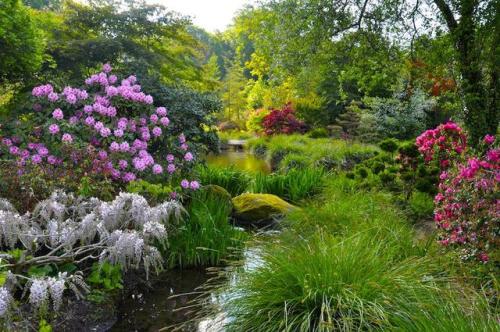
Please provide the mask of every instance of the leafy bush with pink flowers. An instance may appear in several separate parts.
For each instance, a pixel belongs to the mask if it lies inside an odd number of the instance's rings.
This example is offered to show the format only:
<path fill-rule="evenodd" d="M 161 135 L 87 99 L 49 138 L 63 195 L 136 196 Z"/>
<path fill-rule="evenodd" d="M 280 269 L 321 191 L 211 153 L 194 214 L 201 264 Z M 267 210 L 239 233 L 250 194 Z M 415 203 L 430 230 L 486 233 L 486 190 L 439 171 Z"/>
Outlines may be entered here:
<path fill-rule="evenodd" d="M 500 241 L 500 202 L 498 194 L 500 190 L 500 149 L 494 136 L 488 135 L 484 138 L 482 146 L 477 150 L 468 147 L 465 133 L 457 124 L 449 122 L 441 125 L 435 129 L 428 130 L 417 138 L 416 143 L 427 162 L 437 161 L 441 168 L 439 191 L 435 197 L 435 205 L 434 218 L 440 233 L 440 243 L 445 246 L 459 249 L 461 258 L 465 260 L 474 260 L 484 263 L 493 260 L 495 265 L 499 258 L 498 252 Z"/>
<path fill-rule="evenodd" d="M 142 178 L 149 179 L 163 177 L 180 179 L 186 176 L 196 160 L 184 134 L 176 135 L 169 135 L 169 110 L 163 106 L 155 107 L 153 97 L 141 91 L 141 87 L 133 75 L 121 80 L 111 73 L 112 67 L 105 63 L 101 72 L 86 78 L 84 87 L 65 87 L 60 91 L 50 84 L 33 87 L 32 94 L 34 99 L 33 112 L 16 120 L 13 131 L 8 137 L 1 137 L 0 152 L 8 159 L 15 160 L 19 175 L 28 172 L 33 166 L 43 169 L 44 173 L 56 176 L 59 169 L 78 168 L 83 169 L 82 174 L 109 179 L 118 184 L 126 183 Z M 186 189 L 196 189 L 199 185 L 195 182 L 185 179 L 180 186 Z"/>

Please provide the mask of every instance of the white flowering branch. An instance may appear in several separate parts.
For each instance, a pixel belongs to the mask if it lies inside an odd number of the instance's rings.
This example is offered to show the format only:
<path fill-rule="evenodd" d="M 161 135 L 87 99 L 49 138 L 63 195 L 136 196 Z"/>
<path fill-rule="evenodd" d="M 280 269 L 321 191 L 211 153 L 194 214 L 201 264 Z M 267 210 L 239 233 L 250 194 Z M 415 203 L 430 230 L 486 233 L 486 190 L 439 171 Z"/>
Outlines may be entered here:
<path fill-rule="evenodd" d="M 162 267 L 163 258 L 152 242 L 166 240 L 167 236 L 166 227 L 169 221 L 178 220 L 184 211 L 179 202 L 168 201 L 152 208 L 142 196 L 136 194 L 122 193 L 111 202 L 105 202 L 95 198 L 85 199 L 59 191 L 52 193 L 50 198 L 39 203 L 31 213 L 20 215 L 8 201 L 0 198 L 0 247 L 4 252 L 18 248 L 25 248 L 26 254 L 16 261 L 7 253 L 0 254 L 0 269 L 9 271 L 9 278 L 13 281 L 0 288 L 0 317 L 6 314 L 12 302 L 11 292 L 17 283 L 16 279 L 27 279 L 23 291 L 30 290 L 29 302 L 36 308 L 48 303 L 49 296 L 55 308 L 59 306 L 64 289 L 69 288 L 78 294 L 89 289 L 83 281 L 81 272 L 69 276 L 63 273 L 56 277 L 31 278 L 19 273 L 28 267 L 50 264 L 60 265 L 66 263 L 80 264 L 88 260 L 97 260 L 102 263 L 120 264 L 123 269 L 144 267 L 147 275 L 152 267 L 158 272 Z"/>

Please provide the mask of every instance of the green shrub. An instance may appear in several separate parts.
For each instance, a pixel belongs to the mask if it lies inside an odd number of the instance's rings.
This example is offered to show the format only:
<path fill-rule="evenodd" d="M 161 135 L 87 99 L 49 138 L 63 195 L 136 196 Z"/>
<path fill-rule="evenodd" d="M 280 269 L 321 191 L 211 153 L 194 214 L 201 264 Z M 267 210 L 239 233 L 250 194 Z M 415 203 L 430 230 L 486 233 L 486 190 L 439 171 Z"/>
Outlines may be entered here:
<path fill-rule="evenodd" d="M 363 177 L 363 179 L 368 177 L 368 170 L 364 167 L 358 167 L 356 170 L 357 175 L 359 175 L 362 179 Z"/>
<path fill-rule="evenodd" d="M 232 167 L 226 168 L 222 168 L 210 166 L 197 166 L 195 172 L 202 185 L 217 185 L 227 190 L 232 196 L 236 196 L 246 191 L 249 186 L 251 179 L 249 175 L 245 172 Z"/>
<path fill-rule="evenodd" d="M 398 141 L 394 139 L 388 138 L 379 143 L 379 147 L 384 151 L 392 154 L 392 153 L 396 152 L 399 146 L 398 143 Z"/>
<path fill-rule="evenodd" d="M 242 248 L 247 237 L 245 232 L 233 227 L 229 222 L 229 217 L 232 207 L 229 200 L 220 195 L 215 195 L 208 191 L 201 190 L 194 193 L 187 207 L 187 215 L 184 221 L 172 230 L 168 241 L 165 245 L 166 252 L 163 254 L 169 267 L 215 266 L 220 265 L 233 256 L 238 254 L 238 250 Z"/>
<path fill-rule="evenodd" d="M 310 162 L 308 157 L 304 155 L 294 154 L 287 154 L 283 159 L 280 164 L 280 169 L 285 172 L 290 170 L 293 169 L 303 169 L 307 167 L 309 163 Z"/>
<path fill-rule="evenodd" d="M 317 128 L 315 129 L 314 129 L 307 133 L 310 138 L 325 138 L 329 137 L 329 133 L 327 129 L 323 128 Z"/>
<path fill-rule="evenodd" d="M 146 198 L 150 204 L 155 205 L 167 200 L 170 199 L 170 195 L 173 190 L 169 185 L 156 184 L 150 183 L 144 180 L 140 180 L 138 181 L 134 181 L 128 184 L 126 188 L 127 192 L 134 193 L 138 194 Z"/>
<path fill-rule="evenodd" d="M 396 175 L 393 173 L 386 171 L 383 172 L 379 174 L 380 179 L 384 185 L 385 184 L 392 182 L 396 179 Z"/>
<path fill-rule="evenodd" d="M 345 176 L 350 179 L 355 179 L 355 174 L 352 172 L 347 172 L 346 171 Z"/>
<path fill-rule="evenodd" d="M 267 138 L 255 138 L 248 140 L 247 147 L 252 150 L 254 154 L 260 157 L 265 156 L 271 163 L 274 170 L 282 168 L 282 163 L 286 160 L 286 156 L 290 154 L 305 156 L 308 161 L 307 166 L 312 167 L 321 166 L 328 170 L 343 167 L 344 164 L 352 168 L 356 164 L 368 158 L 374 157 L 379 150 L 375 147 L 369 145 L 349 142 L 327 138 L 318 138 L 314 139 L 301 135 L 278 135 Z"/>
<path fill-rule="evenodd" d="M 371 169 L 374 174 L 378 174 L 384 170 L 385 169 L 385 165 L 381 162 L 376 161 L 372 163 Z"/>

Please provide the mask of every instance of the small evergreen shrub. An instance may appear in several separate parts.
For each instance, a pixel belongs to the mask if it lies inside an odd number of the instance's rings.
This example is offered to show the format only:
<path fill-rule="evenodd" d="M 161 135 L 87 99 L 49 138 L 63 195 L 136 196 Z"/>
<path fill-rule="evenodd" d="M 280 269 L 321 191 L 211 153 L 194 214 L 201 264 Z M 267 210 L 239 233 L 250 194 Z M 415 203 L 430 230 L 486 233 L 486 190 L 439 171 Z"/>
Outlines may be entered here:
<path fill-rule="evenodd" d="M 329 134 L 327 129 L 323 128 L 317 128 L 307 133 L 310 138 L 325 138 L 329 137 Z"/>
<path fill-rule="evenodd" d="M 399 146 L 397 141 L 394 139 L 389 139 L 386 139 L 379 143 L 379 147 L 384 151 L 392 154 L 392 153 L 396 152 Z"/>

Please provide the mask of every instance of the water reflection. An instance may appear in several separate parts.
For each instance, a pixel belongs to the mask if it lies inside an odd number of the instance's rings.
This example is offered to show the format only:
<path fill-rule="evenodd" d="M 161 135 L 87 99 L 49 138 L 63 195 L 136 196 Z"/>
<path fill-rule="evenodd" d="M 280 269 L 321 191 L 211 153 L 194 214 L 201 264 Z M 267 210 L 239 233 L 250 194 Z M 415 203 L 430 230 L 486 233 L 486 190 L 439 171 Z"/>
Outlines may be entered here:
<path fill-rule="evenodd" d="M 125 298 L 123 298 L 118 308 L 119 315 L 118 321 L 110 331 L 113 332 L 132 331 L 149 332 L 162 330 L 167 331 L 171 331 L 173 326 L 188 321 L 193 318 L 196 312 L 196 308 L 188 308 L 192 300 L 199 296 L 196 289 L 207 281 L 209 277 L 207 273 L 202 269 L 190 269 L 188 270 L 172 270 L 161 274 L 153 283 L 153 289 L 149 289 L 144 286 L 140 286 Z M 196 331 L 196 326 L 184 326 L 184 331 Z"/>
<path fill-rule="evenodd" d="M 241 170 L 252 172 L 257 172 L 270 173 L 271 171 L 270 165 L 264 160 L 257 158 L 252 154 L 244 151 L 234 151 L 228 150 L 218 154 L 209 154 L 206 158 L 207 164 L 222 167 L 234 167 Z"/>

